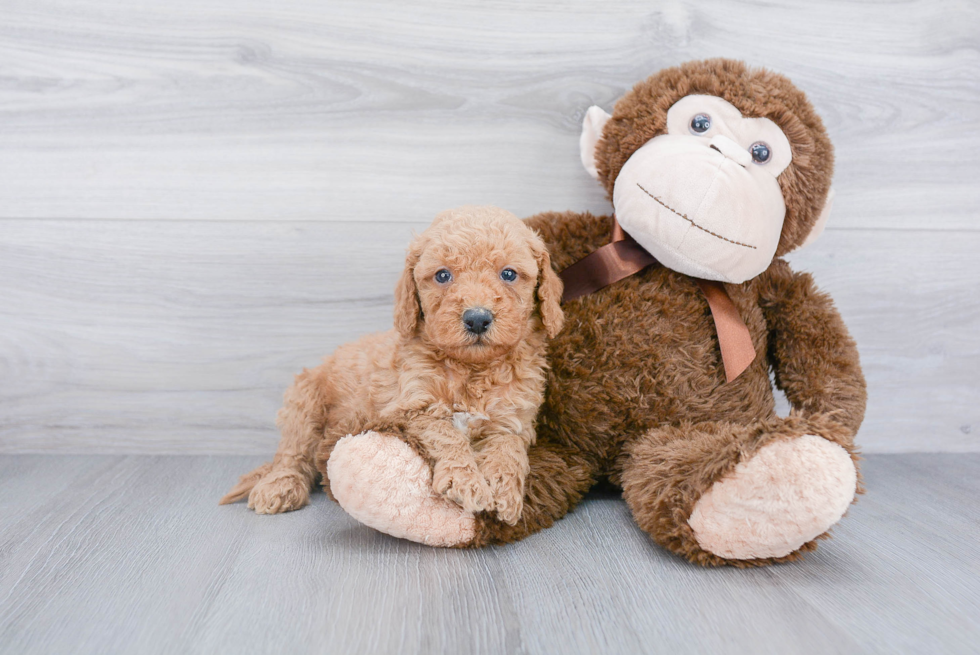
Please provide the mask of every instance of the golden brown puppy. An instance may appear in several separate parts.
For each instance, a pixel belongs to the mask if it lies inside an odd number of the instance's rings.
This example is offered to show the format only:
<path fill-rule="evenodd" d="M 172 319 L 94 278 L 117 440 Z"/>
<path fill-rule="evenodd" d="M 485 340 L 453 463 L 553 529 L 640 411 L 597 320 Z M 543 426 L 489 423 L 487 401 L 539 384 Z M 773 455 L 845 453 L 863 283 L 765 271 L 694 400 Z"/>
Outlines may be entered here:
<path fill-rule="evenodd" d="M 442 213 L 409 247 L 405 270 L 395 290 L 395 329 L 343 345 L 317 368 L 303 371 L 288 390 L 277 420 L 282 436 L 274 460 L 245 475 L 220 502 L 226 504 L 248 496 L 248 506 L 259 513 L 277 513 L 303 508 L 318 476 L 314 461 L 317 456 L 325 460 L 339 438 L 367 430 L 398 431 L 422 447 L 433 466 L 433 490 L 472 512 L 493 511 L 501 521 L 514 525 L 520 516 L 529 465 L 527 451 L 535 439 L 534 420 L 544 395 L 546 340 L 561 331 L 563 316 L 560 307 L 562 283 L 553 271 L 542 239 L 514 215 L 495 207 L 466 207 Z"/>

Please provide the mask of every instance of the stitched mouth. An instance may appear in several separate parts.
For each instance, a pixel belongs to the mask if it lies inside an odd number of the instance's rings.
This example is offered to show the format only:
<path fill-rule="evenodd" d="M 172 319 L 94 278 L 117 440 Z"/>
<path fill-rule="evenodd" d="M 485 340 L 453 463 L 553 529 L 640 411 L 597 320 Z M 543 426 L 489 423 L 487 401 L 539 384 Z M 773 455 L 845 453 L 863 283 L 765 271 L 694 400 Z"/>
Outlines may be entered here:
<path fill-rule="evenodd" d="M 727 242 L 736 245 L 752 249 L 757 249 L 757 247 L 752 245 L 747 244 L 736 241 L 715 233 L 698 224 L 684 214 L 679 212 L 651 193 L 638 183 L 636 183 L 639 189 L 659 204 L 677 216 L 688 222 L 696 228 L 710 235 Z"/>

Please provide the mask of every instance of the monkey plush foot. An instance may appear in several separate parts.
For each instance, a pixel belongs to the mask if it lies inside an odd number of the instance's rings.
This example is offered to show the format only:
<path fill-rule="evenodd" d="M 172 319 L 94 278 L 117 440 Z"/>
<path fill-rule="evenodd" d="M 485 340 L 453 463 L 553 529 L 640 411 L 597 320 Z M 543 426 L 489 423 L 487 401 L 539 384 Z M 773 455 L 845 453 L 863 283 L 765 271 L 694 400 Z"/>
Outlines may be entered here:
<path fill-rule="evenodd" d="M 344 510 L 355 519 L 383 533 L 432 546 L 450 547 L 469 544 L 476 535 L 476 522 L 473 514 L 435 493 L 432 488 L 432 475 L 428 464 L 409 446 L 397 437 L 367 431 L 361 435 L 344 437 L 335 446 L 327 463 L 330 491 Z"/>
<path fill-rule="evenodd" d="M 764 447 L 749 459 L 738 464 L 732 472 L 717 482 L 699 499 L 689 519 L 689 524 L 701 548 L 720 557 L 737 560 L 784 557 L 825 532 L 841 518 L 854 497 L 857 483 L 856 470 L 850 456 L 844 448 L 818 436 L 806 435 L 793 439 L 776 441 Z"/>

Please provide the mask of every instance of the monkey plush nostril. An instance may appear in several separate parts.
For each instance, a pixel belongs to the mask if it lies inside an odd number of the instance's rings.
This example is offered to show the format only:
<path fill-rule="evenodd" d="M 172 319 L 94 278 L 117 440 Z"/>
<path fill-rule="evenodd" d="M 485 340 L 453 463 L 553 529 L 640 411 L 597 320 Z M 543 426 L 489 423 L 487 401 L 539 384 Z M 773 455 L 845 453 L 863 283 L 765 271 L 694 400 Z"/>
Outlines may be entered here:
<path fill-rule="evenodd" d="M 489 328 L 493 320 L 493 315 L 489 310 L 480 307 L 465 310 L 462 316 L 462 320 L 466 330 L 473 334 L 480 335 L 486 332 Z"/>
<path fill-rule="evenodd" d="M 709 147 L 719 152 L 727 158 L 744 167 L 752 163 L 752 156 L 747 150 L 731 139 L 722 135 L 717 135 L 711 138 Z"/>

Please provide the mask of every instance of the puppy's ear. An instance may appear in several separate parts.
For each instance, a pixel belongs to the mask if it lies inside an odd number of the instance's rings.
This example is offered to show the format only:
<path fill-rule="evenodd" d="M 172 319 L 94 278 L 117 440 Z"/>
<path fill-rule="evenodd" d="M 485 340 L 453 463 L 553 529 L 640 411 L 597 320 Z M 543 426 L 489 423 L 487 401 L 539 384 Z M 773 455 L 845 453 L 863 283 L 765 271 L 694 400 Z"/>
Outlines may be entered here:
<path fill-rule="evenodd" d="M 535 235 L 532 246 L 539 269 L 539 277 L 537 291 L 539 309 L 546 332 L 549 338 L 555 338 L 560 332 L 564 324 L 564 317 L 561 307 L 561 303 L 563 291 L 563 282 L 552 268 L 549 253 L 543 242 Z"/>
<path fill-rule="evenodd" d="M 410 245 L 406 258 L 405 268 L 395 288 L 394 326 L 401 336 L 407 338 L 413 336 L 417 330 L 422 317 L 421 307 L 414 277 L 414 270 L 420 258 L 422 247 L 418 238 Z"/>

